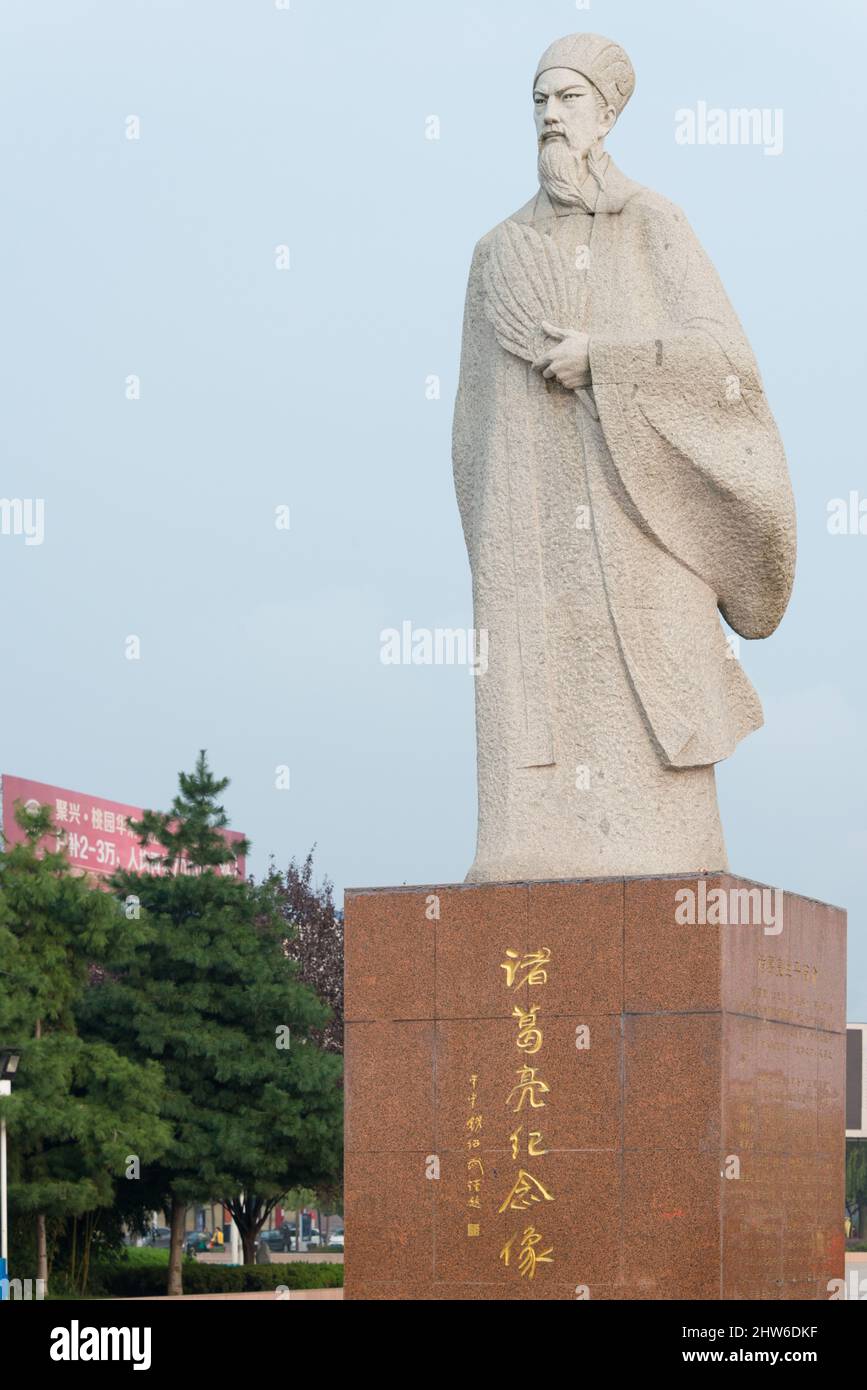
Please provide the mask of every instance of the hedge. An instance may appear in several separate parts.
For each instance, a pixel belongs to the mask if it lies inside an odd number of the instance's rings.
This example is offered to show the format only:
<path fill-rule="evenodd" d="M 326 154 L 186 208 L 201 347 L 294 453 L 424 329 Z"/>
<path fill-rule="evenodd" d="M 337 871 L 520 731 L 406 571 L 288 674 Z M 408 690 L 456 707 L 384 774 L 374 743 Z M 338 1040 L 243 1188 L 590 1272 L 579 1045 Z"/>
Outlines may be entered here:
<path fill-rule="evenodd" d="M 185 1294 L 268 1291 L 282 1286 L 292 1289 L 334 1288 L 343 1286 L 343 1264 L 323 1262 L 312 1263 L 292 1262 L 267 1265 L 251 1265 L 235 1266 L 199 1263 L 193 1260 L 185 1261 L 183 1265 L 183 1286 Z M 95 1267 L 92 1272 L 91 1287 L 107 1297 L 125 1298 L 164 1295 L 166 1291 L 167 1265 L 123 1263 Z"/>

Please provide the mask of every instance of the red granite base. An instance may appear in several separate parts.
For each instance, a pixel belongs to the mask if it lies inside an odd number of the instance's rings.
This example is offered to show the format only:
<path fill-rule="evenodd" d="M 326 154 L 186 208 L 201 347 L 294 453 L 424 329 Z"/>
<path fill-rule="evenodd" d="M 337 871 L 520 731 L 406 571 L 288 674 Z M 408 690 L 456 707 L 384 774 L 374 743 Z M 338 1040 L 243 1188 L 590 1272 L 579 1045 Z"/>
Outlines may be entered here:
<path fill-rule="evenodd" d="M 697 879 L 657 878 L 360 890 L 346 893 L 346 1299 L 825 1299 L 830 1281 L 843 1278 L 845 973 L 846 915 L 841 909 L 782 893 L 782 923 L 759 885 L 719 873 Z"/>

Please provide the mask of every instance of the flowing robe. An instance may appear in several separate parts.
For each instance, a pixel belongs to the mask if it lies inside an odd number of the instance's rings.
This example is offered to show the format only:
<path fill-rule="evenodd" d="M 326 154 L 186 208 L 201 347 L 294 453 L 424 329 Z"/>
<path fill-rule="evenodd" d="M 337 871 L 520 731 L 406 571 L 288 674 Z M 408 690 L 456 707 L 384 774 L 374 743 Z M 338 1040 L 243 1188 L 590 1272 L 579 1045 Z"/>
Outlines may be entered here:
<path fill-rule="evenodd" d="M 580 283 L 581 322 L 557 325 L 589 333 L 592 389 L 571 393 L 502 346 L 490 319 L 485 267 L 502 229 L 496 228 L 477 245 L 469 280 L 453 448 L 455 485 L 473 576 L 475 627 L 489 632 L 488 670 L 476 678 L 479 815 L 478 851 L 467 881 L 480 881 L 693 872 L 727 867 L 713 769 L 762 720 L 761 705 L 719 623 L 718 610 L 742 637 L 765 637 L 776 627 L 787 605 L 794 573 L 794 511 L 785 458 L 751 350 L 715 272 L 678 207 L 625 178 L 610 161 L 594 214 L 554 207 L 543 191 L 510 220 L 552 238 Z"/>

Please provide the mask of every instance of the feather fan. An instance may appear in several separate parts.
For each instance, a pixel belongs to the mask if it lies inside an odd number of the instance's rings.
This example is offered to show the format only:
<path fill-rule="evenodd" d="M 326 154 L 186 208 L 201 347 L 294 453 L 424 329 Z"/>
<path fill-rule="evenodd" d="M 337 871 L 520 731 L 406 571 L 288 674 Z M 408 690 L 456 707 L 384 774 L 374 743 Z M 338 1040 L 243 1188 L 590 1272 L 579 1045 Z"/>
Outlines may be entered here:
<path fill-rule="evenodd" d="M 493 326 L 500 345 L 509 352 L 530 362 L 536 360 L 544 351 L 548 340 L 542 329 L 543 321 L 559 327 L 578 329 L 581 317 L 583 280 L 551 237 L 540 235 L 533 226 L 509 220 L 495 233 L 484 270 L 485 314 Z"/>

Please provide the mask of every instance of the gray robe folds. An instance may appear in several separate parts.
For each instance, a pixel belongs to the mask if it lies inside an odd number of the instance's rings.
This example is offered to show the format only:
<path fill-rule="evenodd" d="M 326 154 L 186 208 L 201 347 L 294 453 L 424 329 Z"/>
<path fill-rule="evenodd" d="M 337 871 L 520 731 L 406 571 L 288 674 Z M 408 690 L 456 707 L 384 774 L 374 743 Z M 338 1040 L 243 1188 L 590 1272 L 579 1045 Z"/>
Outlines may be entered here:
<path fill-rule="evenodd" d="M 476 682 L 479 771 L 479 847 L 470 880 L 677 872 L 726 866 L 712 767 L 762 722 L 761 706 L 719 623 L 718 609 L 736 632 L 751 639 L 772 633 L 785 611 L 794 574 L 794 509 L 785 458 L 751 350 L 720 282 L 679 208 L 625 178 L 610 161 L 594 214 L 553 207 L 544 192 L 478 244 L 470 273 L 454 431 L 454 477 L 472 571 L 476 628 L 489 632 L 489 666 Z M 542 378 L 521 342 L 521 320 L 550 316 L 559 301 L 579 320 L 556 325 L 589 333 L 592 386 L 576 394 Z"/>

